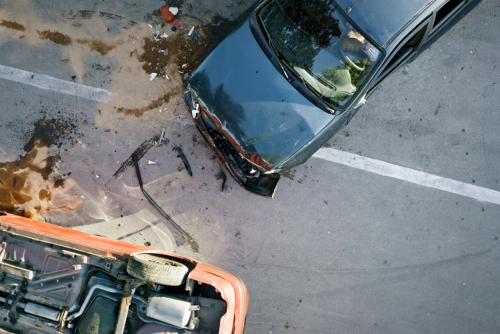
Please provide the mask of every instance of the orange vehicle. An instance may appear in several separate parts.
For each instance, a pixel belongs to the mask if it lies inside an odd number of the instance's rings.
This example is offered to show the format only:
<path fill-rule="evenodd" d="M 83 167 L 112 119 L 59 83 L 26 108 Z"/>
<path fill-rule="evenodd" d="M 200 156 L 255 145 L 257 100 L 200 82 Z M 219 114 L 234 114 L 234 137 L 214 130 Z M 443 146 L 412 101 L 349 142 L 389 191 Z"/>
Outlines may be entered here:
<path fill-rule="evenodd" d="M 205 334 L 226 333 L 240 334 L 244 332 L 248 303 L 248 294 L 245 284 L 237 277 L 219 268 L 152 248 L 92 235 L 62 227 L 0 212 L 0 333 L 75 334 L 137 334 L 194 333 Z"/>

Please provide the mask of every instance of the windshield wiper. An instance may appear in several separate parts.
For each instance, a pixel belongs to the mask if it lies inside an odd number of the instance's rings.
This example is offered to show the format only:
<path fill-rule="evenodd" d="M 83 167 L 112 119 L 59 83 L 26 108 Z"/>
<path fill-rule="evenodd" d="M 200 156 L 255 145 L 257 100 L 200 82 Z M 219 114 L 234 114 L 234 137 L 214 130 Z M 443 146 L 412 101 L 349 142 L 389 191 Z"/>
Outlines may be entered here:
<path fill-rule="evenodd" d="M 286 78 L 288 79 L 288 75 L 283 66 L 279 57 L 279 54 L 273 43 L 269 34 L 265 28 L 263 30 L 265 31 L 268 38 L 268 43 L 271 49 L 275 56 L 279 66 L 280 66 Z"/>

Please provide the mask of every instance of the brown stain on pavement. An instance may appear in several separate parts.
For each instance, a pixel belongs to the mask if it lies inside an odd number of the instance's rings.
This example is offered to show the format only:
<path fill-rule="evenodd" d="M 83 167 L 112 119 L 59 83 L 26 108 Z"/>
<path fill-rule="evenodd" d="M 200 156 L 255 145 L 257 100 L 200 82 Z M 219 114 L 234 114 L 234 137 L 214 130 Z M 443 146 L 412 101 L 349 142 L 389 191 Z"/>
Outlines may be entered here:
<path fill-rule="evenodd" d="M 144 112 L 157 108 L 170 101 L 170 95 L 178 93 L 179 89 L 177 89 L 176 92 L 167 93 L 157 99 L 150 102 L 147 106 L 139 108 L 127 108 L 121 107 L 117 109 L 117 113 L 122 113 L 126 115 L 132 115 L 138 117 L 140 117 Z"/>
<path fill-rule="evenodd" d="M 69 36 L 56 31 L 54 32 L 53 32 L 49 30 L 45 30 L 41 32 L 37 31 L 41 39 L 48 39 L 55 43 L 55 44 L 62 45 L 68 45 L 72 43 L 72 39 Z"/>
<path fill-rule="evenodd" d="M 40 159 L 38 155 L 41 146 L 39 141 L 36 141 L 36 147 L 27 154 L 20 156 L 18 160 L 10 162 L 0 163 L 0 210 L 5 210 L 9 212 L 17 213 L 18 206 L 31 200 L 32 197 L 28 180 L 31 173 L 39 174 L 43 180 L 48 180 L 59 157 L 55 156 L 48 156 L 44 159 Z M 39 194 L 39 197 L 50 198 L 48 191 Z"/>
<path fill-rule="evenodd" d="M 199 38 L 197 44 L 192 37 L 187 37 L 183 30 L 179 30 L 175 33 L 169 33 L 169 38 L 159 38 L 157 42 L 149 38 L 144 39 L 143 53 L 137 59 L 143 63 L 142 68 L 147 74 L 156 73 L 163 76 L 165 67 L 175 63 L 181 72 L 191 74 L 196 65 L 203 55 L 207 48 L 206 38 L 202 34 Z M 165 50 L 168 50 L 168 54 L 165 56 Z M 186 67 L 182 68 L 183 64 Z"/>
<path fill-rule="evenodd" d="M 3 19 L 1 23 L 0 21 L 0 26 L 3 26 L 10 29 L 21 31 L 25 31 L 25 26 L 18 23 L 4 20 Z"/>
<path fill-rule="evenodd" d="M 77 42 L 81 44 L 87 45 L 90 49 L 91 51 L 95 51 L 101 54 L 101 55 L 105 55 L 115 47 L 114 45 L 108 45 L 103 42 L 99 40 L 78 39 Z"/>

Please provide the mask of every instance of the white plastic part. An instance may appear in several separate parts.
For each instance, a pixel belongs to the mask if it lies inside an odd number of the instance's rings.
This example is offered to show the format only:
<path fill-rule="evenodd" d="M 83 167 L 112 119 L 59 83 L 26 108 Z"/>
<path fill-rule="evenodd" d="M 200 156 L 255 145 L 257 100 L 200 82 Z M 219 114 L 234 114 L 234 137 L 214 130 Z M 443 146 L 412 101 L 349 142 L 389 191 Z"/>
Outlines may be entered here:
<path fill-rule="evenodd" d="M 149 299 L 146 311 L 147 316 L 156 320 L 164 322 L 180 328 L 187 328 L 191 319 L 192 314 L 191 307 L 192 306 L 190 302 L 185 301 L 171 297 L 158 293 L 153 293 Z"/>
<path fill-rule="evenodd" d="M 176 15 L 178 12 L 178 8 L 176 7 L 170 7 L 169 10 L 173 15 Z"/>
<path fill-rule="evenodd" d="M 151 73 L 150 76 L 150 81 L 152 81 L 157 75 L 157 73 Z"/>

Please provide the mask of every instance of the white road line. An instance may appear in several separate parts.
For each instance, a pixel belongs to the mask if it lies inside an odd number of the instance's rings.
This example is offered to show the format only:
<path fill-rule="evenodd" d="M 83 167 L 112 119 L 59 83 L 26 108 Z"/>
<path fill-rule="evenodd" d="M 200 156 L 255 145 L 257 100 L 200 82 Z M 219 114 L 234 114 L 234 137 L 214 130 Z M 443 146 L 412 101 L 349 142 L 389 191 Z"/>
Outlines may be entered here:
<path fill-rule="evenodd" d="M 394 178 L 423 186 L 429 187 L 464 196 L 482 201 L 496 204 L 500 204 L 500 192 L 461 182 L 455 180 L 434 175 L 404 167 L 365 157 L 329 148 L 322 148 L 313 155 L 314 157 L 381 175 Z"/>
<path fill-rule="evenodd" d="M 43 89 L 50 90 L 83 98 L 99 102 L 104 102 L 108 100 L 112 97 L 112 93 L 106 90 L 83 85 L 59 79 L 45 75 L 30 72 L 2 65 L 0 65 L 0 78 L 37 87 Z"/>

